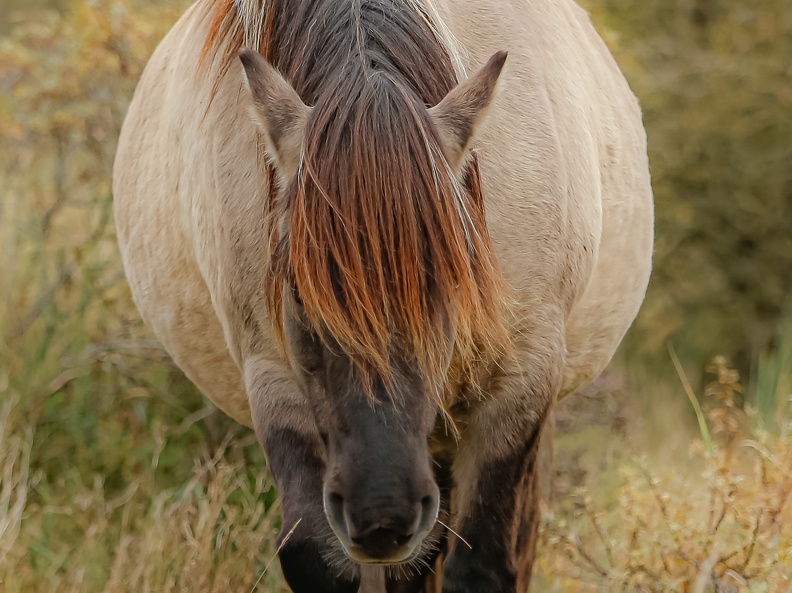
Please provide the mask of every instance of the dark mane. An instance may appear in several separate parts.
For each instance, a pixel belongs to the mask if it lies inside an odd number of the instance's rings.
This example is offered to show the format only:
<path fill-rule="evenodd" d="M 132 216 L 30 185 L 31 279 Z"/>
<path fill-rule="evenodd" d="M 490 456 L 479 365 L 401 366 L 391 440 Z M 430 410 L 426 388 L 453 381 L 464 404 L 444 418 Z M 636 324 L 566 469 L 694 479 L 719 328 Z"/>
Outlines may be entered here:
<path fill-rule="evenodd" d="M 363 378 L 389 377 L 390 358 L 396 351 L 414 361 L 430 379 L 437 379 L 448 354 L 448 323 L 455 324 L 457 348 L 469 348 L 475 343 L 503 342 L 505 334 L 500 310 L 503 286 L 486 227 L 477 161 L 471 160 L 463 181 L 457 183 L 441 151 L 437 133 L 425 107 L 437 104 L 457 82 L 451 59 L 430 23 L 429 16 L 410 0 L 267 0 L 259 51 L 286 77 L 306 104 L 314 106 L 306 135 L 301 172 L 286 190 L 285 199 L 270 198 L 270 215 L 287 221 L 287 236 L 272 235 L 273 254 L 267 288 L 274 327 L 278 331 L 284 287 L 297 289 L 309 320 L 320 333 L 331 336 L 355 362 Z M 235 54 L 242 40 L 234 3 L 219 1 L 207 45 L 217 44 L 223 56 Z"/>

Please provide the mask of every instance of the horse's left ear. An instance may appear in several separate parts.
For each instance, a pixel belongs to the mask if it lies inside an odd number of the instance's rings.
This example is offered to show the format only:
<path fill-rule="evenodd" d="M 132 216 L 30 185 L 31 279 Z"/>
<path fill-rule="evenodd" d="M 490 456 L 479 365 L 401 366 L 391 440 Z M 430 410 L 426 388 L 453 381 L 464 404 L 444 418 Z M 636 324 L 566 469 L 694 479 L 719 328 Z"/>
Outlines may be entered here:
<path fill-rule="evenodd" d="M 290 84 L 257 52 L 248 49 L 244 49 L 238 54 L 245 70 L 245 77 L 253 102 L 253 113 L 264 133 L 267 151 L 273 159 L 279 174 L 285 179 L 291 179 L 297 172 L 299 166 L 301 149 L 306 125 L 311 109 L 305 105 Z"/>
<path fill-rule="evenodd" d="M 467 159 L 469 149 L 477 130 L 494 98 L 496 87 L 508 53 L 503 51 L 495 53 L 482 68 L 467 80 L 461 83 L 451 90 L 441 102 L 428 110 L 438 131 L 445 157 L 455 172 L 459 172 Z"/>

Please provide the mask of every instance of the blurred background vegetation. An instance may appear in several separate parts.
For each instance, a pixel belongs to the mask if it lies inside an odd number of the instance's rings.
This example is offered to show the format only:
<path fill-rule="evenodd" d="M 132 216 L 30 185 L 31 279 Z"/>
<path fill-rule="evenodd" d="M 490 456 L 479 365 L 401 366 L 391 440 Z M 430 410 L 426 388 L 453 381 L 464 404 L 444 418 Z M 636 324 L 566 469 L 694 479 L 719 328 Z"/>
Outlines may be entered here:
<path fill-rule="evenodd" d="M 538 582 L 551 591 L 789 591 L 792 570 L 790 416 L 792 369 L 792 7 L 787 0 L 585 0 L 586 7 L 643 104 L 657 207 L 655 271 L 643 310 L 607 376 L 591 389 L 562 403 L 545 450 L 549 481 Z M 110 173 L 120 123 L 149 54 L 188 4 L 185 0 L 0 0 L 0 591 L 281 591 L 273 540 L 278 527 L 275 497 L 254 437 L 215 412 L 180 373 L 138 319 L 123 278 L 112 227 Z"/>

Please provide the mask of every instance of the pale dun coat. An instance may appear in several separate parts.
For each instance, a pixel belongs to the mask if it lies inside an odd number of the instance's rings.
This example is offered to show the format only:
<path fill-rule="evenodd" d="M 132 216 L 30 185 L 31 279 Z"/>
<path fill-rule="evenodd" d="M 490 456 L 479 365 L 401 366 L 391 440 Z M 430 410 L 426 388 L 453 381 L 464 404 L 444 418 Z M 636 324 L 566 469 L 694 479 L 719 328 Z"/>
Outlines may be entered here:
<path fill-rule="evenodd" d="M 333 524 L 332 498 L 343 471 L 334 457 L 346 444 L 333 445 L 309 403 L 305 383 L 285 361 L 273 332 L 264 288 L 270 254 L 268 207 L 270 187 L 264 151 L 268 151 L 285 179 L 294 173 L 268 142 L 267 122 L 254 122 L 255 110 L 235 49 L 218 40 L 217 48 L 234 54 L 227 72 L 219 72 L 221 58 L 201 59 L 218 5 L 232 0 L 199 0 L 172 29 L 152 57 L 133 99 L 120 137 L 113 182 L 116 224 L 125 268 L 137 307 L 177 364 L 213 403 L 240 423 L 257 428 L 284 503 L 284 530 L 301 520 L 281 558 L 287 579 L 297 593 L 310 593 L 303 579 L 317 575 L 326 591 L 415 591 L 423 587 L 444 592 L 516 593 L 527 588 L 535 549 L 536 503 L 535 451 L 544 418 L 552 401 L 589 383 L 605 368 L 640 307 L 649 278 L 653 237 L 653 209 L 644 133 L 638 103 L 585 12 L 570 0 L 393 0 L 393 9 L 412 10 L 430 25 L 461 79 L 471 76 L 498 50 L 509 51 L 495 94 L 472 119 L 487 223 L 496 261 L 511 291 L 503 304 L 514 349 L 493 355 L 494 365 L 478 373 L 483 388 L 472 397 L 449 379 L 437 427 L 429 440 L 437 468 L 426 488 L 432 536 L 414 546 L 425 562 L 435 562 L 437 546 L 445 550 L 445 583 L 415 563 L 403 573 L 366 567 L 382 550 L 380 541 L 355 548 L 353 510 L 339 507 L 341 525 Z M 247 45 L 260 48 L 266 10 L 256 0 L 233 0 Z M 470 550 L 433 522 L 439 507 L 440 516 L 476 549 Z M 426 458 L 426 433 L 422 436 L 412 459 Z M 317 477 L 305 469 L 308 458 L 328 473 Z M 335 536 L 363 568 L 347 560 Z M 395 558 L 401 553 L 393 547 L 380 557 Z M 443 478 L 454 493 L 451 507 Z M 279 6 L 308 0 L 279 0 Z M 383 517 L 372 529 L 386 529 Z M 345 490 L 342 505 L 352 505 Z M 458 434 L 445 429 L 455 423 Z"/>

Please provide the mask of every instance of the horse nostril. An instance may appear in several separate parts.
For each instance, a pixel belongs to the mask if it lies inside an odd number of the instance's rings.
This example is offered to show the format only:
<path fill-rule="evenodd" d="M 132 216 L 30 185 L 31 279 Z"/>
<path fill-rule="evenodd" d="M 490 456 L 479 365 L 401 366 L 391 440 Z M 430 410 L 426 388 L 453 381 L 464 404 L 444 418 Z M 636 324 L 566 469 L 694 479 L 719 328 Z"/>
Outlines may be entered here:
<path fill-rule="evenodd" d="M 421 505 L 423 510 L 426 511 L 426 510 L 430 510 L 434 502 L 434 498 L 429 495 L 425 495 L 421 500 Z"/>
<path fill-rule="evenodd" d="M 424 536 L 432 530 L 436 523 L 439 510 L 439 492 L 436 488 L 435 491 L 423 497 L 420 502 L 421 509 L 418 527 L 418 531 L 423 533 Z"/>
<path fill-rule="evenodd" d="M 346 524 L 344 516 L 344 500 L 341 495 L 335 492 L 328 492 L 326 499 L 326 511 L 330 520 L 334 524 L 335 528 L 345 530 Z"/>

